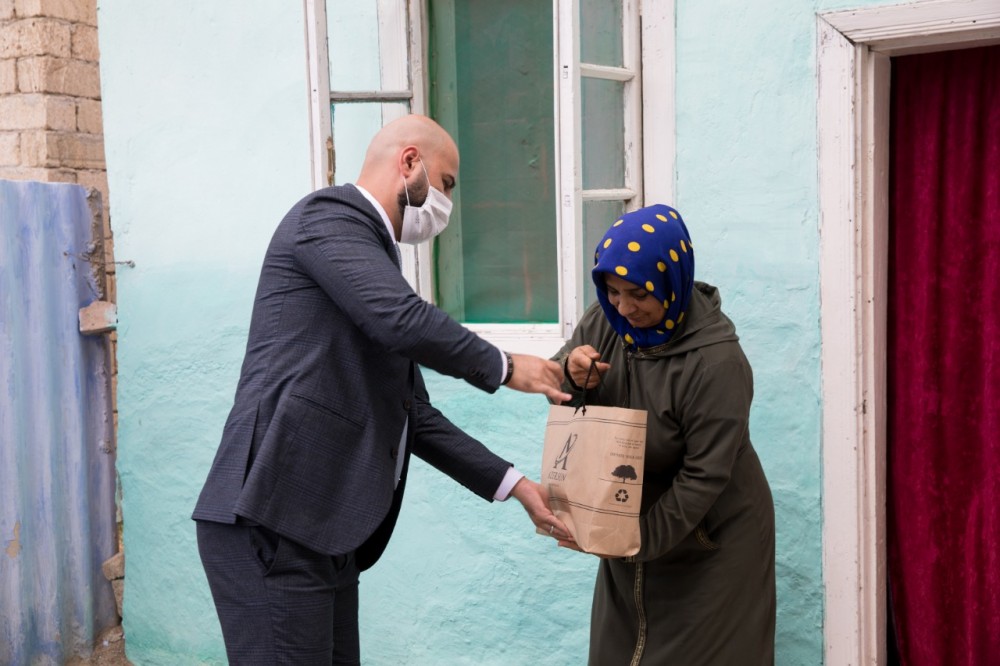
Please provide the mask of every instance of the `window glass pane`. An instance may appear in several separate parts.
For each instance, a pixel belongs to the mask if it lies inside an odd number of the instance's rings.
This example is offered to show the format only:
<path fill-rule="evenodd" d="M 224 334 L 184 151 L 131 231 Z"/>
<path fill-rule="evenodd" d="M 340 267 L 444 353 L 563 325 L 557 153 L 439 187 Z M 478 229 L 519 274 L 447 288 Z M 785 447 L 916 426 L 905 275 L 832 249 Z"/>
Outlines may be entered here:
<path fill-rule="evenodd" d="M 556 249 L 552 5 L 531 0 L 484 2 L 480 0 L 435 0 L 430 3 L 431 41 L 431 113 L 459 142 L 461 164 L 450 226 L 436 241 L 437 304 L 461 321 L 483 323 L 557 322 L 558 315 L 558 265 Z"/>
<path fill-rule="evenodd" d="M 617 188 L 624 187 L 625 162 L 624 129 L 624 82 L 583 77 L 581 81 L 582 185 L 584 189 Z"/>
<path fill-rule="evenodd" d="M 622 27 L 622 0 L 580 0 L 580 33 L 581 61 L 584 63 L 619 67 L 623 66 Z"/>
<path fill-rule="evenodd" d="M 356 103 L 341 103 L 331 105 L 331 117 L 335 150 L 334 159 L 334 184 L 353 183 L 358 177 L 369 142 L 385 123 L 397 116 L 392 114 L 408 113 L 408 104 Z"/>
<path fill-rule="evenodd" d="M 377 0 L 353 0 L 349 2 L 328 3 L 327 19 L 330 80 L 330 89 L 336 91 L 380 90 L 380 50 Z"/>
<path fill-rule="evenodd" d="M 596 292 L 591 273 L 595 260 L 595 254 L 598 243 L 612 223 L 622 216 L 625 211 L 624 201 L 586 201 L 583 205 L 583 228 L 582 247 L 583 253 L 580 289 L 579 293 L 583 295 L 584 310 L 596 300 Z"/>

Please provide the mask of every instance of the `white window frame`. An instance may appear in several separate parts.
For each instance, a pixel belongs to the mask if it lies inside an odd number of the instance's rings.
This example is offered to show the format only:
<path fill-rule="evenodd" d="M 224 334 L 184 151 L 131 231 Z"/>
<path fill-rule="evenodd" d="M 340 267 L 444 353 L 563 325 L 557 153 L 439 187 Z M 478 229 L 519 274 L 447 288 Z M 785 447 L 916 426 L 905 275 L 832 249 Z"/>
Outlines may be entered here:
<path fill-rule="evenodd" d="M 924 2 L 821 14 L 817 18 L 818 96 L 817 103 L 821 250 L 820 254 L 823 423 L 823 563 L 825 594 L 825 664 L 886 664 L 885 477 L 887 319 L 889 94 L 890 56 L 1000 43 L 1000 9 L 995 0 L 932 0 Z"/>
<path fill-rule="evenodd" d="M 562 337 L 568 339 L 583 312 L 583 294 L 579 293 L 580 278 L 589 267 L 583 261 L 582 233 L 583 227 L 582 213 L 584 201 L 619 201 L 629 210 L 639 207 L 642 200 L 642 183 L 641 106 L 642 94 L 639 13 L 638 0 L 623 0 L 622 67 L 611 67 L 585 63 L 580 60 L 579 0 L 559 0 L 555 3 L 554 24 L 556 94 L 557 213 L 559 233 L 559 284 L 560 300 L 559 315 Z M 587 78 L 624 82 L 624 185 L 622 189 L 584 190 L 582 186 L 582 81 Z"/>
<path fill-rule="evenodd" d="M 556 151 L 558 184 L 556 214 L 558 253 L 559 323 L 547 324 L 470 324 L 466 326 L 505 350 L 547 356 L 555 353 L 571 333 L 582 313 L 583 294 L 577 293 L 583 271 L 581 238 L 582 203 L 589 200 L 622 200 L 629 209 L 640 207 L 644 201 L 673 203 L 674 179 L 674 28 L 675 0 L 625 0 L 623 24 L 631 27 L 623 33 L 624 67 L 605 67 L 579 62 L 579 0 L 553 0 L 554 28 Z M 626 188 L 611 190 L 582 190 L 580 162 L 580 107 L 579 88 L 581 76 L 626 81 L 625 130 Z M 425 64 L 427 12 L 424 0 L 377 0 L 380 29 L 408 30 L 409 40 L 382 40 L 382 90 L 351 94 L 358 100 L 363 93 L 365 101 L 398 101 L 409 98 L 411 111 L 426 114 L 427 73 Z M 347 101 L 346 96 L 330 91 L 327 40 L 326 0 L 304 0 L 310 97 L 310 143 L 313 187 L 322 188 L 331 182 L 332 141 L 330 118 L 330 101 Z M 403 246 L 403 273 L 419 295 L 431 300 L 435 290 L 430 242 L 415 247 Z M 399 87 L 400 81 L 409 81 L 409 87 Z M 656 120 L 643 126 L 643 118 Z"/>

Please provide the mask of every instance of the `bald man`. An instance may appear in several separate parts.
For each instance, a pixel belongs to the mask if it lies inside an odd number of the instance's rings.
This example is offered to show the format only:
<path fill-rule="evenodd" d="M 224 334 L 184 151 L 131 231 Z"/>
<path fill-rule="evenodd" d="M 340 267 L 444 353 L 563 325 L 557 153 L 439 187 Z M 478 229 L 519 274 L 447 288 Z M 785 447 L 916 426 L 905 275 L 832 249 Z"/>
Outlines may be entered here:
<path fill-rule="evenodd" d="M 230 664 L 358 664 L 358 576 L 381 556 L 393 529 L 403 493 L 410 454 L 417 455 L 488 501 L 518 498 L 536 527 L 558 539 L 569 537 L 564 525 L 550 512 L 543 489 L 454 425 L 430 404 L 419 366 L 462 379 L 491 394 L 502 385 L 521 391 L 540 393 L 555 401 L 570 399 L 559 389 L 563 379 L 560 365 L 537 357 L 505 353 L 472 333 L 414 293 L 401 274 L 397 243 L 426 241 L 445 228 L 458 175 L 459 155 L 453 139 L 430 118 L 411 114 L 386 126 L 372 139 L 357 184 L 325 188 L 301 199 L 280 222 L 266 253 L 256 294 L 242 371 L 220 446 L 195 509 L 199 550 L 217 610 Z"/>

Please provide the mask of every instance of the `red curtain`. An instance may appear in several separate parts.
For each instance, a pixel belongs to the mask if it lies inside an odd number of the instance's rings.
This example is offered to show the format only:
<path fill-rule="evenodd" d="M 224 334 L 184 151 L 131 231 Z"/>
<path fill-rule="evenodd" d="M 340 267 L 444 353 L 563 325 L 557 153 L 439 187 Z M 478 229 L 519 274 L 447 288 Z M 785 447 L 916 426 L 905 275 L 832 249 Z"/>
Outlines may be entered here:
<path fill-rule="evenodd" d="M 902 664 L 916 666 L 1000 665 L 1000 338 L 1000 45 L 893 58 L 892 67 L 888 392 L 890 419 L 888 430 L 888 564 L 892 618 Z"/>

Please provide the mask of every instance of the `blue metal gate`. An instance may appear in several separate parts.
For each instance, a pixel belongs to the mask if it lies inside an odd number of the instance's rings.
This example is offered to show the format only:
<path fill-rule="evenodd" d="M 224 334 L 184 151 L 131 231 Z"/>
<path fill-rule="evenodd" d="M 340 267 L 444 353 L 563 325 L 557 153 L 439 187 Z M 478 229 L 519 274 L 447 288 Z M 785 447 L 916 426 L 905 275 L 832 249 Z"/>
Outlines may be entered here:
<path fill-rule="evenodd" d="M 96 634 L 117 620 L 112 588 L 101 572 L 101 563 L 116 551 L 114 488 L 113 428 L 106 342 L 102 336 L 84 336 L 79 333 L 78 310 L 99 298 L 99 283 L 88 258 L 94 249 L 93 236 L 102 232 L 87 202 L 87 191 L 77 185 L 0 181 L 0 664 L 61 664 L 70 656 L 88 654 Z"/>

